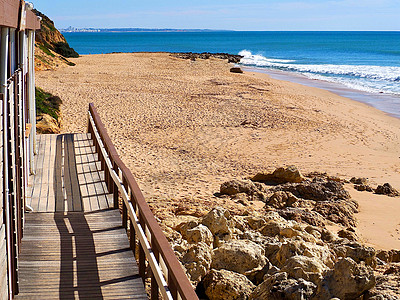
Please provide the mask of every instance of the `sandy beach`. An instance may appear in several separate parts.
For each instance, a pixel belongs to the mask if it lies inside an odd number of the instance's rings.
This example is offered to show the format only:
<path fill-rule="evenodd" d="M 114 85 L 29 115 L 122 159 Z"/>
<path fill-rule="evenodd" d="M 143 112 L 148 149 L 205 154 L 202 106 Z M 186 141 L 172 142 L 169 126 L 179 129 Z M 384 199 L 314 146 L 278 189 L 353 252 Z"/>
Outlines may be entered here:
<path fill-rule="evenodd" d="M 167 53 L 137 53 L 125 54 L 90 55 L 71 60 L 77 66 L 61 68 L 55 71 L 41 71 L 36 74 L 36 86 L 62 98 L 62 132 L 86 132 L 88 103 L 93 102 L 98 110 L 105 125 L 123 160 L 132 171 L 157 217 L 164 220 L 172 219 L 176 213 L 183 210 L 189 214 L 200 215 L 217 205 L 223 205 L 228 208 L 236 209 L 235 204 L 214 196 L 223 182 L 236 178 L 246 178 L 264 170 L 271 171 L 280 166 L 295 165 L 304 173 L 318 171 L 347 180 L 354 176 L 368 178 L 372 187 L 387 182 L 400 191 L 400 120 L 362 103 L 338 96 L 330 92 L 289 82 L 275 80 L 264 74 L 247 72 L 240 74 L 229 73 L 230 65 L 225 60 L 213 59 L 191 61 L 172 57 Z M 360 205 L 358 231 L 365 242 L 379 249 L 400 249 L 400 199 L 363 192 L 355 191 L 351 185 L 346 186 Z"/>

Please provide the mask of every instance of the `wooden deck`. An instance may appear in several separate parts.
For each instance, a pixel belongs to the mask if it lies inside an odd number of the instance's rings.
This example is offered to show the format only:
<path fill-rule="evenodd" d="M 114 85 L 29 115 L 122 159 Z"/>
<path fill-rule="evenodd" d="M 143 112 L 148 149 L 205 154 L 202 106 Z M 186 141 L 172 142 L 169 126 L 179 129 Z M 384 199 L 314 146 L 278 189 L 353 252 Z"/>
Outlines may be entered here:
<path fill-rule="evenodd" d="M 85 134 L 68 134 L 64 135 L 39 135 L 39 152 L 36 162 L 36 174 L 30 183 L 30 196 L 26 203 L 33 208 L 33 212 L 26 214 L 24 235 L 19 256 L 19 275 L 20 292 L 16 299 L 148 299 L 138 269 L 136 261 L 130 248 L 125 229 L 121 225 L 121 216 L 119 210 L 112 209 L 112 195 L 108 193 L 100 166 L 89 136 Z"/>
<path fill-rule="evenodd" d="M 89 134 L 65 134 L 61 135 L 38 135 L 38 153 L 35 164 L 36 174 L 32 179 L 29 185 L 27 199 L 27 204 L 36 212 L 90 211 L 109 208 L 112 207 L 113 196 L 108 193 L 104 180 L 104 172 L 100 170 L 100 163 Z"/>

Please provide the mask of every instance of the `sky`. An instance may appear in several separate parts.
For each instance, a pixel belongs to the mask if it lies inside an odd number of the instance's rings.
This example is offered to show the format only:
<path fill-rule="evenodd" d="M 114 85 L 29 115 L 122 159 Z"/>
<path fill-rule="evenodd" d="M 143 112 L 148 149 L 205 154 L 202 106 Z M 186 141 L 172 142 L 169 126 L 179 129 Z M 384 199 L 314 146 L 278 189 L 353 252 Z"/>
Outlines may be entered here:
<path fill-rule="evenodd" d="M 275 30 L 280 31 L 295 30 L 400 30 L 400 0 L 254 0 L 240 1 L 230 0 L 174 1 L 158 0 L 131 1 L 125 0 L 100 0 L 96 1 L 76 0 L 61 1 L 53 0 L 37 0 L 33 1 L 35 8 L 45 14 L 53 20 L 57 28 L 66 28 L 70 26 L 78 28 L 161 28 L 188 29 L 260 30 L 264 31 Z"/>

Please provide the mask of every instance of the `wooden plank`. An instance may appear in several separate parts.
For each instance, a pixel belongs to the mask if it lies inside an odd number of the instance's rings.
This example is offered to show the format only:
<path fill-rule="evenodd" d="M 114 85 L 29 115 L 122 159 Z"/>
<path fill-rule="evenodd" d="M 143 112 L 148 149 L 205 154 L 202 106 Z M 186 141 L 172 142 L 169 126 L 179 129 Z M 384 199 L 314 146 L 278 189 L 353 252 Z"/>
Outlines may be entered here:
<path fill-rule="evenodd" d="M 55 185 L 55 211 L 58 212 L 63 212 L 64 210 L 64 195 L 62 185 L 62 135 L 58 135 L 56 138 L 55 164 L 54 183 L 55 181 L 54 187 Z"/>
<path fill-rule="evenodd" d="M 133 254 L 129 248 L 129 243 L 124 230 L 120 225 L 120 214 L 118 210 L 105 210 L 87 213 L 78 212 L 58 213 L 34 213 L 26 215 L 26 229 L 24 238 L 22 242 L 19 267 L 20 273 L 20 293 L 15 299 L 56 299 L 60 298 L 83 299 L 148 299 L 141 279 L 138 274 L 138 268 Z"/>

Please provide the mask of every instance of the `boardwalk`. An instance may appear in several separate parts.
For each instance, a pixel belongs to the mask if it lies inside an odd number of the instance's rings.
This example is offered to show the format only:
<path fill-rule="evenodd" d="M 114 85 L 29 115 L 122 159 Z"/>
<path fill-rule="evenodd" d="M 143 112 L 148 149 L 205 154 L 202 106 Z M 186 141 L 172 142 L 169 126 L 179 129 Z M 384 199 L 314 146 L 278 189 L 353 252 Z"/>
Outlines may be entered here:
<path fill-rule="evenodd" d="M 88 134 L 68 134 L 64 135 L 39 135 L 39 152 L 36 162 L 36 173 L 31 183 L 27 203 L 34 211 L 26 215 L 24 236 L 21 246 L 21 253 L 19 257 L 19 274 L 20 292 L 16 299 L 147 299 L 135 259 L 129 245 L 125 230 L 121 225 L 121 217 L 119 211 L 112 208 L 112 196 L 108 192 L 104 181 L 104 175 L 102 171 Z"/>

